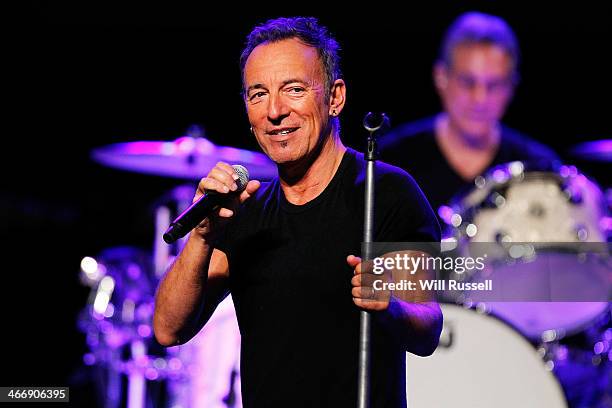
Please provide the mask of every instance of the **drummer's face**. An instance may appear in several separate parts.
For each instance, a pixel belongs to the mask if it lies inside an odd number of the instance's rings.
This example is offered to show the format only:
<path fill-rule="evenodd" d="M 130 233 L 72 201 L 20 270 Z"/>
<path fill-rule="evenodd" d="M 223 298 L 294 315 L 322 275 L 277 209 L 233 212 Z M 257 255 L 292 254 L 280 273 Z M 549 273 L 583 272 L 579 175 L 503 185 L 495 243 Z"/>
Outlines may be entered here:
<path fill-rule="evenodd" d="M 325 100 L 323 68 L 316 49 L 300 42 L 296 39 L 288 39 L 276 42 L 261 44 L 254 49 L 248 58 L 244 70 L 244 80 L 246 92 L 245 100 L 249 121 L 259 144 L 265 153 L 274 161 L 279 164 L 294 162 L 308 156 L 315 148 L 319 139 L 325 131 L 329 131 L 329 107 Z"/>
<path fill-rule="evenodd" d="M 449 116 L 451 125 L 461 133 L 474 137 L 486 137 L 502 117 L 513 94 L 513 70 L 512 59 L 504 49 L 496 45 L 482 44 L 467 44 L 457 46 L 452 53 L 452 62 L 450 68 L 442 64 L 437 65 L 434 73 L 435 83 L 445 109 Z"/>

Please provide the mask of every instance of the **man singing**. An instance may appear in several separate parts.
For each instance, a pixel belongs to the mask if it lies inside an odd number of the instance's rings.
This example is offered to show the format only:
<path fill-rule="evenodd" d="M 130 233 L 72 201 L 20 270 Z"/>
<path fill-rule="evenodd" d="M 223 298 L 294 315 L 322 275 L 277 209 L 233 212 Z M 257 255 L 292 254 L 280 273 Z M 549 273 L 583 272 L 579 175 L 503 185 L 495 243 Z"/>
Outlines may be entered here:
<path fill-rule="evenodd" d="M 440 307 L 430 298 L 392 297 L 371 299 L 372 288 L 365 285 L 359 254 L 363 230 L 365 163 L 363 155 L 341 144 L 339 118 L 346 101 L 346 86 L 340 75 L 337 41 L 313 17 L 272 19 L 250 32 L 241 60 L 244 100 L 252 132 L 264 152 L 278 165 L 278 176 L 267 184 L 251 180 L 233 205 L 204 220 L 191 233 L 184 248 L 163 279 L 157 292 L 154 328 L 157 340 L 167 346 L 185 343 L 202 328 L 220 301 L 231 291 L 242 337 L 241 362 L 243 406 L 250 407 L 356 407 L 359 324 L 359 310 L 369 310 L 373 315 L 371 387 L 372 407 L 405 407 L 405 351 L 427 356 L 436 349 L 442 323 Z M 376 163 L 375 241 L 439 242 L 440 232 L 434 213 L 413 179 L 401 169 L 380 162 Z M 209 190 L 230 194 L 237 189 L 233 167 L 220 161 L 200 182 L 194 200 Z"/>

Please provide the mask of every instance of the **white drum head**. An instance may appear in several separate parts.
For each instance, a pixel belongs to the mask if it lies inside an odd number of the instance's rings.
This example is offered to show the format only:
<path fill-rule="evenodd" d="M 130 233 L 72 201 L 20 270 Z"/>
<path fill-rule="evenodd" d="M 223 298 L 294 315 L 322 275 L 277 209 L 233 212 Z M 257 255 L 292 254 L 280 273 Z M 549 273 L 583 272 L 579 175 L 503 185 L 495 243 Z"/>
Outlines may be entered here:
<path fill-rule="evenodd" d="M 461 407 L 472 408 L 543 408 L 555 408 L 568 407 L 561 387 L 552 373 L 546 369 L 545 363 L 528 341 L 509 326 L 497 318 L 453 305 L 443 304 L 444 328 L 439 347 L 432 356 L 425 358 L 407 354 L 407 392 L 408 408 L 457 408 Z"/>

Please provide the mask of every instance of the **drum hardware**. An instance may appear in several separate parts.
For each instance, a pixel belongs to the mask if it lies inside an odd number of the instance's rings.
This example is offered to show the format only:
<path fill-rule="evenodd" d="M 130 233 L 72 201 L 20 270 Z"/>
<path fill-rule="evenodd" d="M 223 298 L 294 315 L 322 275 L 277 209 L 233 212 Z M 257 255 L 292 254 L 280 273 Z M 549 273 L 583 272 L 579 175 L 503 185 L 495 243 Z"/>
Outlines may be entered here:
<path fill-rule="evenodd" d="M 91 287 L 88 304 L 79 317 L 79 325 L 82 331 L 86 333 L 86 340 L 89 350 L 83 358 L 85 364 L 92 367 L 97 371 L 98 387 L 106 406 L 110 408 L 124 406 L 131 408 L 145 407 L 147 399 L 152 398 L 150 393 L 160 393 L 161 382 L 169 378 L 176 378 L 180 373 L 180 365 L 169 355 L 160 355 L 153 357 L 156 352 L 152 336 L 153 295 L 157 281 L 153 276 L 150 255 L 139 249 L 131 247 L 117 247 L 104 250 L 97 258 L 85 257 L 81 262 L 81 281 Z"/>
<path fill-rule="evenodd" d="M 453 322 L 444 321 L 443 326 L 440 337 L 438 347 L 451 348 L 453 344 L 454 326 Z"/>
<path fill-rule="evenodd" d="M 252 178 L 262 180 L 269 179 L 275 176 L 277 171 L 276 166 L 265 154 L 228 146 L 218 146 L 202 136 L 203 132 L 193 131 L 172 141 L 141 141 L 118 143 L 96 148 L 91 153 L 91 158 L 95 161 L 106 166 L 138 173 L 195 181 L 199 180 L 203 177 L 220 161 L 242 165 L 248 169 Z"/>
<path fill-rule="evenodd" d="M 167 348 L 160 347 L 153 339 L 152 326 L 153 306 L 153 295 L 158 279 L 153 272 L 151 256 L 139 249 L 128 247 L 107 248 L 98 257 L 84 257 L 81 263 L 81 281 L 91 287 L 88 304 L 79 317 L 79 328 L 85 333 L 88 350 L 83 358 L 84 365 L 91 367 L 95 375 L 97 388 L 105 407 L 152 408 L 167 406 L 179 406 L 190 407 L 206 406 L 211 400 L 210 392 L 220 393 L 219 388 L 211 389 L 211 383 L 221 383 L 223 379 L 213 379 L 214 375 L 221 376 L 224 363 L 228 366 L 227 390 L 240 398 L 238 369 L 239 337 L 233 306 L 229 300 L 222 302 L 204 330 L 185 345 Z M 214 363 L 217 371 L 209 376 L 205 365 Z M 215 360 L 229 351 L 228 361 Z M 233 406 L 240 407 L 240 401 L 235 400 Z M 201 351 L 205 347 L 213 353 Z"/>
<path fill-rule="evenodd" d="M 152 326 L 153 307 L 153 293 L 159 278 L 153 272 L 152 257 L 140 249 L 128 247 L 108 248 L 95 258 L 85 257 L 81 263 L 81 281 L 91 288 L 88 304 L 79 317 L 79 327 L 86 335 L 88 350 L 82 360 L 96 372 L 96 386 L 106 407 L 153 408 L 168 406 L 198 407 L 205 406 L 225 388 L 233 395 L 240 399 L 238 361 L 240 340 L 233 307 L 229 298 L 222 302 L 204 330 L 185 345 L 167 348 L 160 347 L 153 339 Z M 227 384 L 222 384 L 223 369 L 227 366 Z M 206 365 L 214 363 L 211 367 L 218 371 L 212 374 Z M 166 266 L 172 261 L 174 255 L 170 252 Z M 242 401 L 234 400 L 234 406 L 239 407 Z M 178 197 L 174 194 L 168 194 L 173 199 Z M 204 352 L 202 347 L 212 352 Z"/>
<path fill-rule="evenodd" d="M 612 162 L 612 139 L 603 139 L 601 140 L 591 141 L 578 144 L 570 149 L 570 154 L 576 157 L 591 161 Z"/>

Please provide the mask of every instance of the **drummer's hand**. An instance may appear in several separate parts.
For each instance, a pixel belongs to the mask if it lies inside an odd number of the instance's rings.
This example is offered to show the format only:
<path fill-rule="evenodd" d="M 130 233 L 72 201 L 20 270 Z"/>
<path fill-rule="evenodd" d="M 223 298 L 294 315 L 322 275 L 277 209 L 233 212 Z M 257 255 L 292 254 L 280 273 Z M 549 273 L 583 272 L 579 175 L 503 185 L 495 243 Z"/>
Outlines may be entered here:
<path fill-rule="evenodd" d="M 222 193 L 229 193 L 238 189 L 236 182 L 238 176 L 231 165 L 223 162 L 218 162 L 205 178 L 201 179 L 194 197 L 193 202 L 197 201 L 204 194 L 206 190 L 215 191 Z M 208 235 L 212 229 L 217 228 L 219 223 L 220 219 L 230 218 L 238 206 L 254 194 L 260 186 L 259 180 L 250 180 L 245 189 L 241 192 L 239 196 L 234 195 L 234 199 L 231 203 L 230 208 L 222 208 L 218 210 L 211 226 L 210 217 L 203 220 L 194 230 L 202 236 Z"/>
<path fill-rule="evenodd" d="M 362 267 L 362 262 L 361 258 L 350 254 L 347 258 L 347 263 L 354 269 L 354 275 L 351 280 L 353 301 L 357 306 L 364 310 L 371 311 L 384 311 L 389 307 L 390 297 L 390 291 L 374 290 L 373 285 L 374 281 L 379 280 L 385 281 L 385 276 L 373 274 L 370 268 Z"/>

